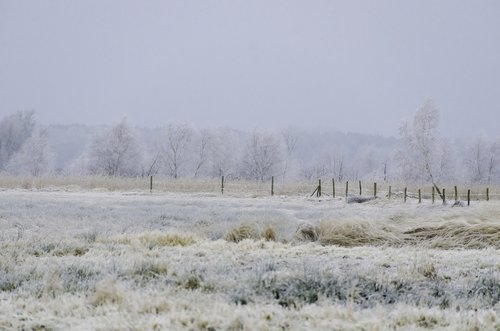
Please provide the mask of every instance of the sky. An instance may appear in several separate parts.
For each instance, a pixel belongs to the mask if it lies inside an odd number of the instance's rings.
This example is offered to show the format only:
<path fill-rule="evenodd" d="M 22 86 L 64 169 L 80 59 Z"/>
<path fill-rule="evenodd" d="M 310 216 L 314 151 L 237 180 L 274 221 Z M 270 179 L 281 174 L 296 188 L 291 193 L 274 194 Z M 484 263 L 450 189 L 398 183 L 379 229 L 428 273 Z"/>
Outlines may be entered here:
<path fill-rule="evenodd" d="M 277 129 L 289 127 L 334 129 L 342 131 L 396 136 L 402 120 L 411 118 L 416 109 L 429 98 L 440 111 L 442 135 L 454 137 L 482 135 L 500 137 L 500 0 L 339 1 L 303 0 L 161 0 L 74 0 L 0 0 L 0 117 L 21 110 L 35 110 L 39 121 L 46 124 L 113 124 L 125 118 L 130 122 L 143 127 L 156 127 L 172 122 L 184 122 L 203 127 L 231 127 L 247 130 L 256 128 Z"/>

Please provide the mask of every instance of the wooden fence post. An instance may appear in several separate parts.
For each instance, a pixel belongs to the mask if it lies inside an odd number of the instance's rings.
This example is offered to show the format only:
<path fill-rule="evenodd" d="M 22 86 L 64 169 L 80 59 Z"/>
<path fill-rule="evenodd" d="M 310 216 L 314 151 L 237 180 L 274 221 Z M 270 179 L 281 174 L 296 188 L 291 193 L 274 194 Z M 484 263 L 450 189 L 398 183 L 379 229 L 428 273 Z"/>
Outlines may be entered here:
<path fill-rule="evenodd" d="M 319 179 L 318 184 L 318 186 L 317 197 L 321 197 L 321 179 Z"/>
<path fill-rule="evenodd" d="M 435 202 L 435 188 L 433 185 L 432 190 L 432 204 L 436 203 Z"/>
<path fill-rule="evenodd" d="M 336 196 L 335 184 L 335 180 L 336 179 L 332 178 L 332 188 L 333 186 L 332 191 L 332 197 L 335 198 Z"/>
<path fill-rule="evenodd" d="M 419 205 L 422 201 L 421 196 L 421 189 L 418 189 L 418 197 Z"/>
<path fill-rule="evenodd" d="M 153 176 L 150 176 L 150 193 L 152 193 L 153 187 Z"/>
<path fill-rule="evenodd" d="M 404 201 L 406 204 L 407 198 L 407 187 L 405 187 L 404 190 Z"/>
<path fill-rule="evenodd" d="M 486 201 L 489 201 L 490 197 L 489 196 L 489 188 L 486 188 Z"/>
<path fill-rule="evenodd" d="M 467 199 L 467 205 L 470 206 L 470 194 L 471 190 L 469 189 L 468 188 Z"/>
<path fill-rule="evenodd" d="M 359 184 L 359 194 L 361 197 L 362 193 L 362 184 L 360 179 Z"/>
<path fill-rule="evenodd" d="M 346 192 L 345 190 L 346 198 L 346 202 L 348 198 L 349 183 L 350 182 L 346 181 Z"/>
<path fill-rule="evenodd" d="M 388 198 L 391 199 L 392 193 L 392 186 L 389 186 Z"/>
<path fill-rule="evenodd" d="M 221 194 L 224 194 L 224 176 L 222 176 L 221 185 Z"/>
<path fill-rule="evenodd" d="M 447 204 L 446 203 L 446 198 L 445 189 L 444 187 L 442 191 L 443 197 L 442 196 L 443 200 L 443 205 Z"/>
<path fill-rule="evenodd" d="M 457 186 L 454 186 L 455 200 L 456 203 L 458 200 L 458 190 Z"/>
<path fill-rule="evenodd" d="M 374 182 L 374 198 L 378 197 L 377 196 L 377 184 L 378 183 Z"/>
<path fill-rule="evenodd" d="M 274 176 L 272 176 L 271 179 L 271 196 L 274 196 Z"/>

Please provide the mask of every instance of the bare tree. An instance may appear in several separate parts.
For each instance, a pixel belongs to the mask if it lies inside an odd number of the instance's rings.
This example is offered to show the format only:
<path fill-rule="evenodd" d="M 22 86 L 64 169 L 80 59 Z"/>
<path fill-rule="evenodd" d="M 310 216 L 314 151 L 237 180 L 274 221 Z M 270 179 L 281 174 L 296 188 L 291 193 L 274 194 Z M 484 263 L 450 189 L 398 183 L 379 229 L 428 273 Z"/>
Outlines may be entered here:
<path fill-rule="evenodd" d="M 500 159 L 500 140 L 491 144 L 489 149 L 488 166 L 488 184 L 490 184 L 494 178 L 498 175 Z"/>
<path fill-rule="evenodd" d="M 466 153 L 466 158 L 465 162 L 467 170 L 468 176 L 467 176 L 472 182 L 477 183 L 484 182 L 486 176 L 488 172 L 488 148 L 487 143 L 482 137 L 478 137 L 472 144 L 468 146 Z"/>
<path fill-rule="evenodd" d="M 330 152 L 325 153 L 317 158 L 315 158 L 313 162 L 307 166 L 303 166 L 302 171 L 302 175 L 308 180 L 326 178 L 332 177 L 339 182 L 343 181 L 348 175 L 352 175 L 357 176 L 356 170 L 349 173 L 346 172 L 346 162 L 345 153 L 342 149 L 337 149 Z"/>
<path fill-rule="evenodd" d="M 89 172 L 92 174 L 96 174 L 110 176 L 129 176 L 138 175 L 141 162 L 141 156 L 135 132 L 123 119 L 122 121 L 110 130 L 102 135 L 95 138 L 88 152 Z"/>
<path fill-rule="evenodd" d="M 284 183 L 287 175 L 292 165 L 293 157 L 295 151 L 300 137 L 300 134 L 298 130 L 294 128 L 288 128 L 281 132 L 282 139 L 284 146 L 284 159 L 282 163 L 282 169 L 281 173 L 282 177 L 282 182 Z"/>
<path fill-rule="evenodd" d="M 236 176 L 237 161 L 240 157 L 240 151 L 241 147 L 238 138 L 235 133 L 235 132 L 229 129 L 220 129 L 211 136 L 212 142 L 209 149 L 209 161 L 211 165 L 211 170 L 212 176 L 220 177 L 224 176 L 227 178 Z"/>
<path fill-rule="evenodd" d="M 195 148 L 195 162 L 194 177 L 198 177 L 207 163 L 208 159 L 208 155 L 210 148 L 211 143 L 213 142 L 213 138 L 211 132 L 207 129 L 203 129 L 198 132 L 196 139 Z"/>
<path fill-rule="evenodd" d="M 142 172 L 142 177 L 146 176 L 147 177 L 155 175 L 159 172 L 160 166 L 160 159 L 161 153 L 159 149 L 155 149 L 150 151 L 144 156 L 144 164 Z"/>
<path fill-rule="evenodd" d="M 34 115 L 34 111 L 20 111 L 6 117 L 0 121 L 0 170 L 3 170 L 13 155 L 18 152 L 34 131 L 36 124 Z"/>
<path fill-rule="evenodd" d="M 305 179 L 310 180 L 314 180 L 331 176 L 333 176 L 334 170 L 334 157 L 330 153 L 325 153 L 318 158 L 314 160 L 311 164 L 302 168 L 302 175 Z"/>
<path fill-rule="evenodd" d="M 500 157 L 500 147 L 498 142 L 489 142 L 483 137 L 479 137 L 466 149 L 465 162 L 467 173 L 467 178 L 475 183 L 490 183 L 494 177 L 498 166 L 497 164 Z"/>
<path fill-rule="evenodd" d="M 182 172 L 187 159 L 187 150 L 193 134 L 192 130 L 185 124 L 174 125 L 176 124 L 169 124 L 166 129 L 166 142 L 163 146 L 162 156 L 168 175 L 174 178 L 178 178 Z"/>
<path fill-rule="evenodd" d="M 345 172 L 345 153 L 342 151 L 335 151 L 333 154 L 332 164 L 333 170 L 333 177 L 334 177 L 340 182 L 344 180 L 346 175 Z"/>
<path fill-rule="evenodd" d="M 242 164 L 244 175 L 248 178 L 255 179 L 259 181 L 263 181 L 267 178 L 271 176 L 273 171 L 275 171 L 277 166 L 280 161 L 280 144 L 278 139 L 274 135 L 265 133 L 259 133 L 255 130 L 247 143 Z"/>
<path fill-rule="evenodd" d="M 52 172 L 54 169 L 54 153 L 49 143 L 47 132 L 42 130 L 36 130 L 25 142 L 21 148 L 10 160 L 7 166 L 8 171 L 13 174 L 28 175 L 36 177 Z"/>
<path fill-rule="evenodd" d="M 389 160 L 387 159 L 385 159 L 383 165 L 383 178 L 384 182 L 387 182 L 388 178 L 388 164 Z"/>
<path fill-rule="evenodd" d="M 355 163 L 358 165 L 354 168 L 358 168 L 360 172 L 360 179 L 367 180 L 376 180 L 380 179 L 385 180 L 387 173 L 387 161 L 386 156 L 384 150 L 373 144 L 368 144 L 370 145 L 360 146 L 358 149 Z"/>

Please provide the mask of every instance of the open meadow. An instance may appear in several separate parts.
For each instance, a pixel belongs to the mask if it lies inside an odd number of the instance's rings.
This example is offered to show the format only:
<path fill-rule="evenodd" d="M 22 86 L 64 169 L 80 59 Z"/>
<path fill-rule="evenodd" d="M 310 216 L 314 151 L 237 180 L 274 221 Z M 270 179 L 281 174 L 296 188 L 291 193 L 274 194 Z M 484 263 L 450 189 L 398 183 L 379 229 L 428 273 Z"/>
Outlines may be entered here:
<path fill-rule="evenodd" d="M 116 190 L 67 187 L 37 189 L 6 188 L 0 191 L 0 330 L 376 330 L 400 329 L 419 330 L 500 330 L 500 201 L 474 201 L 470 207 L 453 207 L 424 200 L 421 205 L 413 198 L 406 202 L 382 198 L 359 204 L 347 204 L 343 198 L 313 198 L 306 194 L 265 196 L 198 193 L 149 192 L 145 190 Z"/>

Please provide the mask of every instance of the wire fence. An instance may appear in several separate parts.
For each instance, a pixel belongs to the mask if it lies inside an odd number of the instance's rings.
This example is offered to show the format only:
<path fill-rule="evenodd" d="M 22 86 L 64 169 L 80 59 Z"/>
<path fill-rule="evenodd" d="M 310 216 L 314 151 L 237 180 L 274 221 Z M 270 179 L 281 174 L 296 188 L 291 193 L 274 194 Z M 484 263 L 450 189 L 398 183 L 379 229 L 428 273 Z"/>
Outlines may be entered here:
<path fill-rule="evenodd" d="M 149 177 L 119 177 L 85 176 L 78 177 L 60 176 L 26 177 L 0 175 L 0 189 L 16 189 L 14 188 L 45 190 L 97 190 L 120 191 L 140 191 L 152 193 L 172 192 L 177 193 L 204 193 L 214 195 L 261 197 L 272 196 L 303 196 L 344 198 L 357 196 L 393 199 L 400 199 L 404 201 L 415 199 L 419 201 L 426 200 L 442 201 L 443 190 L 446 201 L 465 201 L 469 199 L 473 201 L 500 200 L 500 187 L 495 185 L 473 184 L 460 183 L 443 185 L 434 189 L 432 184 L 415 184 L 380 182 L 346 181 L 336 181 L 332 179 L 323 179 L 311 181 L 283 181 L 273 177 L 264 181 L 255 181 L 221 178 L 184 178 L 176 179 L 161 176 Z"/>

